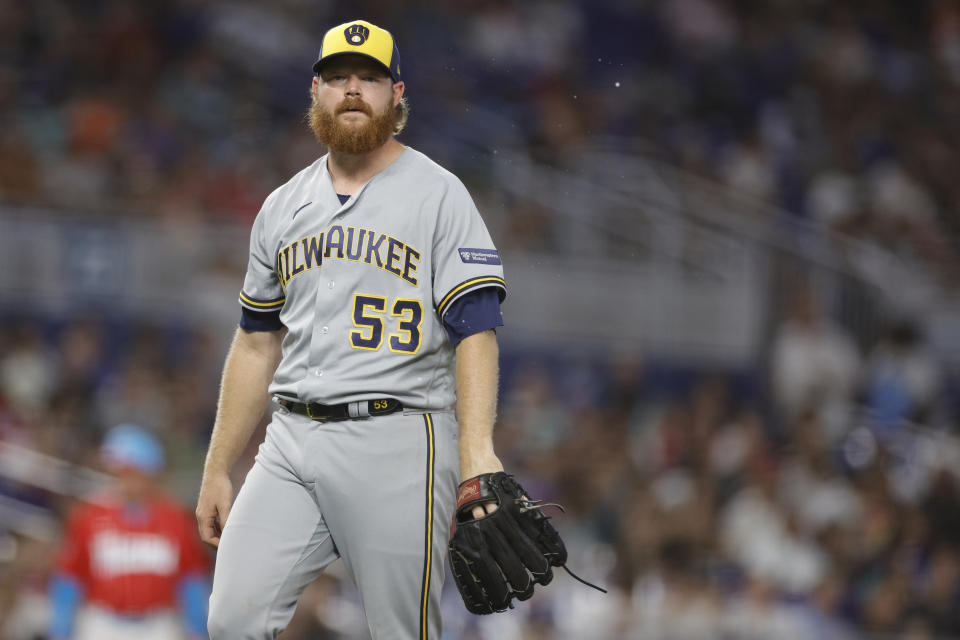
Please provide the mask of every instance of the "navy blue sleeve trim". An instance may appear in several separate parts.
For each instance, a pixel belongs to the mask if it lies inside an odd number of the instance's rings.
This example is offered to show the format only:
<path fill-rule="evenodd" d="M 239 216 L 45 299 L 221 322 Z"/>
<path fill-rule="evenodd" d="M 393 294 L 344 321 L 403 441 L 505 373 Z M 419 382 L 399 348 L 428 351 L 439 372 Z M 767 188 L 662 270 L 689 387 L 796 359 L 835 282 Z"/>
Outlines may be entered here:
<path fill-rule="evenodd" d="M 493 286 L 499 287 L 499 301 L 502 302 L 506 295 L 506 283 L 501 277 L 488 275 L 471 278 L 457 285 L 444 296 L 437 306 L 437 311 L 442 319 L 445 315 L 452 300 L 471 291 Z"/>
<path fill-rule="evenodd" d="M 241 307 L 242 312 L 240 322 L 240 329 L 250 332 L 276 331 L 283 328 L 283 324 L 280 319 L 280 311 L 253 311 L 245 307 Z"/>
<path fill-rule="evenodd" d="M 449 308 L 443 318 L 444 325 L 451 343 L 455 346 L 468 336 L 504 325 L 500 305 L 500 288 L 496 286 L 487 286 L 466 293 L 450 304 Z"/>

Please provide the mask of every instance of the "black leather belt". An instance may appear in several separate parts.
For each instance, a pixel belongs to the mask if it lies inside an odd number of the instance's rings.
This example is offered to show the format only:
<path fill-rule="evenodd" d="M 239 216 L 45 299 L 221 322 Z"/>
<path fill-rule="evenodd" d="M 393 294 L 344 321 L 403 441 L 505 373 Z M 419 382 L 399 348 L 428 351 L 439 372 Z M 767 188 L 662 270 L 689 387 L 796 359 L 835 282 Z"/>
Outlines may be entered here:
<path fill-rule="evenodd" d="M 302 403 L 278 396 L 274 396 L 274 401 L 291 412 L 306 416 L 317 421 L 339 421 L 364 418 L 390 414 L 404 409 L 399 400 L 389 398 L 375 399 L 332 405 L 327 405 L 316 403 Z"/>

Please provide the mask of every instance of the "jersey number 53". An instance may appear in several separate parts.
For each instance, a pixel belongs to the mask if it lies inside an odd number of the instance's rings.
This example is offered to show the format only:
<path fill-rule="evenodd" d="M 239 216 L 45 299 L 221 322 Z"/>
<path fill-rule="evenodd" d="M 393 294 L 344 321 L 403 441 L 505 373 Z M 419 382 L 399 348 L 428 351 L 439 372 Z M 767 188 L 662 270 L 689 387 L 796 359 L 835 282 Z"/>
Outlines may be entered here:
<path fill-rule="evenodd" d="M 353 323 L 356 328 L 350 332 L 350 343 L 353 348 L 369 350 L 378 350 L 382 346 L 384 335 L 384 326 L 387 319 L 385 314 L 390 302 L 386 297 L 362 294 L 354 294 Z M 422 335 L 421 330 L 423 311 L 421 301 L 417 299 L 398 298 L 394 301 L 390 313 L 391 329 L 395 321 L 396 331 L 388 334 L 387 339 L 389 350 L 396 353 L 415 354 L 420 347 Z"/>

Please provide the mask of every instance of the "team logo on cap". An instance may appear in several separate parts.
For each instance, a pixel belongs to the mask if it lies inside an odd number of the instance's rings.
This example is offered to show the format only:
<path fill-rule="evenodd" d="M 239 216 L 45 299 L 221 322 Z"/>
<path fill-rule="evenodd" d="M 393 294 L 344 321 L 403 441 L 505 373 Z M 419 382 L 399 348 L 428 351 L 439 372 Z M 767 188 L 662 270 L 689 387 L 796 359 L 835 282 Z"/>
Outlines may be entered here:
<path fill-rule="evenodd" d="M 369 36 L 369 29 L 362 25 L 358 24 L 354 24 L 347 27 L 344 32 L 347 42 L 352 45 L 359 46 L 365 42 Z"/>

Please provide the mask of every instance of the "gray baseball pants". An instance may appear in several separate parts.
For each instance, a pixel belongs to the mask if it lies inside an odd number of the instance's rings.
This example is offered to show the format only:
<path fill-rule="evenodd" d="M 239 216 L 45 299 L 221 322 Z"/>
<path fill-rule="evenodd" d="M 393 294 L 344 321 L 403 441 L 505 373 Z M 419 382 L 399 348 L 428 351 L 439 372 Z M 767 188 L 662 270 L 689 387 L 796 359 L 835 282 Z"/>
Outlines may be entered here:
<path fill-rule="evenodd" d="M 282 409 L 274 414 L 263 444 L 230 513 L 218 547 L 207 629 L 212 640 L 273 639 L 288 625 L 302 590 L 338 557 L 342 558 L 358 589 L 373 640 L 437 640 L 441 637 L 440 598 L 444 577 L 444 562 L 459 473 L 456 420 L 452 412 L 422 414 L 400 413 L 358 420 L 320 423 Z"/>

